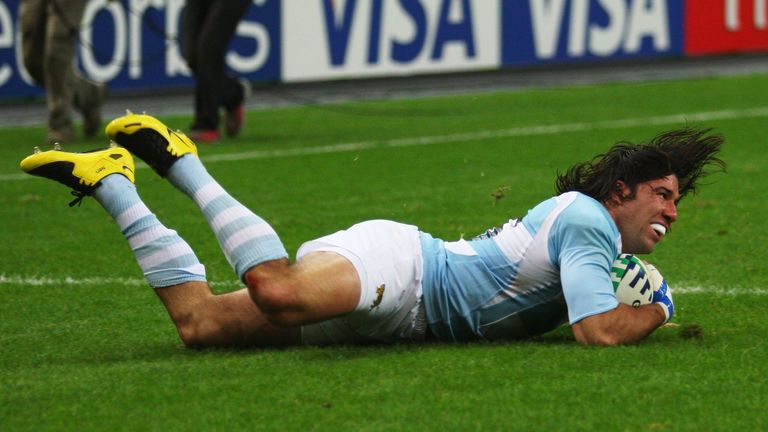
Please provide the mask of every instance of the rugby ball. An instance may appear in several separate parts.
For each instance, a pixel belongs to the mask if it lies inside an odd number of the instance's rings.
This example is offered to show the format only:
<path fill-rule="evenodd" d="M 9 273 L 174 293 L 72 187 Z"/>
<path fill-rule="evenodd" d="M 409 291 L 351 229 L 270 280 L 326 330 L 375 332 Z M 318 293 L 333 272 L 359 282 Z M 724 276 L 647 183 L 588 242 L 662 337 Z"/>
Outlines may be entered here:
<path fill-rule="evenodd" d="M 614 290 L 617 300 L 621 303 L 636 307 L 642 305 L 651 303 L 654 289 L 661 285 L 663 279 L 657 269 L 649 264 L 646 264 L 636 256 L 631 254 L 620 254 L 613 263 L 611 270 L 611 276 Z"/>
<path fill-rule="evenodd" d="M 646 269 L 648 273 L 651 283 L 652 288 L 654 291 L 658 290 L 665 281 L 664 277 L 663 277 L 658 269 L 653 265 L 651 263 L 645 262 Z"/>

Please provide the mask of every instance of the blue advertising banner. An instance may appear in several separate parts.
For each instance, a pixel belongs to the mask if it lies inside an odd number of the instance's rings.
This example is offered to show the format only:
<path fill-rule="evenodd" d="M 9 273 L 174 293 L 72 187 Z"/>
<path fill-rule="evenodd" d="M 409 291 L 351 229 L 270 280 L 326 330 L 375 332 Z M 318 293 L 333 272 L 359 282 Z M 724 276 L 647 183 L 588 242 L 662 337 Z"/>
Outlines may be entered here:
<path fill-rule="evenodd" d="M 85 75 L 97 81 L 108 82 L 111 91 L 127 91 L 192 85 L 192 80 L 181 51 L 184 0 L 150 1 L 124 0 L 120 1 L 90 0 L 87 6 L 80 29 L 77 55 L 78 69 Z M 227 55 L 227 65 L 239 75 L 254 81 L 280 80 L 281 74 L 281 37 L 280 0 L 254 0 L 245 17 L 240 23 Z M 18 18 L 19 0 L 1 0 L 0 5 L 0 98 L 29 96 L 41 93 L 41 89 L 33 83 L 23 66 Z"/>
<path fill-rule="evenodd" d="M 254 81 L 291 82 L 495 69 L 509 67 L 684 55 L 684 30 L 697 23 L 685 22 L 686 10 L 692 5 L 684 0 L 252 0 L 251 7 L 240 24 L 227 54 L 227 65 L 238 75 Z M 192 81 L 181 51 L 183 13 L 185 0 L 89 0 L 79 35 L 77 55 L 78 69 L 90 78 L 107 83 L 112 92 L 152 90 L 191 85 Z M 22 66 L 18 16 L 19 0 L 0 0 L 0 100 L 41 94 Z"/>
<path fill-rule="evenodd" d="M 667 55 L 683 55 L 683 43 L 684 0 L 504 0 L 502 6 L 502 23 L 501 27 L 502 63 L 508 65 L 559 63 L 586 60 L 656 57 Z"/>

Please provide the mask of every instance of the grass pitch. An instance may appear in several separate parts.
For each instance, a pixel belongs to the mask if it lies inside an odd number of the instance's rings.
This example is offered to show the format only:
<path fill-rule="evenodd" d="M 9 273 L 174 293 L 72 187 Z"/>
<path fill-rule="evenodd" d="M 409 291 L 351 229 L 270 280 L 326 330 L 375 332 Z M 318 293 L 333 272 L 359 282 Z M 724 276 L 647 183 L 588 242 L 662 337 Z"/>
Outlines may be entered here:
<path fill-rule="evenodd" d="M 252 111 L 242 137 L 199 149 L 209 169 L 232 194 L 274 225 L 291 253 L 305 240 L 339 230 L 364 219 L 385 218 L 414 224 L 446 240 L 470 236 L 517 216 L 553 193 L 555 172 L 597 154 L 618 140 L 643 141 L 664 130 L 685 125 L 714 127 L 727 138 L 722 156 L 729 164 L 728 174 L 710 177 L 698 195 L 683 200 L 676 228 L 649 259 L 661 269 L 675 291 L 677 327 L 661 328 L 640 345 L 614 348 L 584 348 L 575 343 L 567 326 L 538 339 L 520 342 L 204 351 L 183 349 L 159 301 L 145 283 L 120 230 L 91 198 L 75 209 L 67 207 L 70 197 L 62 185 L 21 175 L 17 164 L 46 135 L 43 127 L 0 129 L 0 221 L 3 227 L 0 254 L 0 430 L 640 430 L 767 430 L 764 410 L 768 399 L 765 244 L 765 195 L 768 75 L 547 89 L 453 97 Z M 237 289 L 237 281 L 195 205 L 146 168 L 137 170 L 137 184 L 142 197 L 168 227 L 174 228 L 194 247 L 217 291 Z M 102 139 L 68 146 L 68 150 L 82 151 L 106 145 Z M 186 128 L 189 118 L 163 118 L 171 127 Z"/>

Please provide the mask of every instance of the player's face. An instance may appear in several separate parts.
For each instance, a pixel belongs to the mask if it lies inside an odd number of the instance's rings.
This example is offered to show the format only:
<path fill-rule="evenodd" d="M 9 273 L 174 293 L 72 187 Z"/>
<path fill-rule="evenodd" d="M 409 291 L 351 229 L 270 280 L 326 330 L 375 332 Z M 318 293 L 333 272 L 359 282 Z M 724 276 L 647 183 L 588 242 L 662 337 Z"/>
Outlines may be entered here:
<path fill-rule="evenodd" d="M 609 210 L 617 225 L 621 235 L 623 253 L 643 254 L 652 252 L 658 242 L 668 233 L 672 224 L 677 218 L 677 204 L 680 198 L 678 179 L 674 174 L 665 177 L 638 184 L 635 198 L 624 201 L 615 200 L 614 205 Z M 630 191 L 628 187 L 622 184 L 624 194 L 628 195 Z"/>

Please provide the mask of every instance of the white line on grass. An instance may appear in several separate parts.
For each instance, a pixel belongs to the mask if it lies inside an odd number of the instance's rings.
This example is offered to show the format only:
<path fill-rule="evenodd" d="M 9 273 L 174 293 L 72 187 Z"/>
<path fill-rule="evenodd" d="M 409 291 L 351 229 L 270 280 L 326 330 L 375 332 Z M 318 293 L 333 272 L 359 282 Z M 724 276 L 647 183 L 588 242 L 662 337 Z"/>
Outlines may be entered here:
<path fill-rule="evenodd" d="M 0 285 L 38 286 L 104 286 L 108 285 L 127 286 L 148 286 L 145 279 L 139 278 L 99 277 L 76 278 L 68 276 L 59 277 L 47 276 L 29 276 L 0 274 Z M 673 294 L 706 294 L 730 296 L 737 296 L 748 295 L 763 296 L 768 295 L 768 289 L 764 288 L 724 287 L 710 287 L 672 286 Z M 243 287 L 242 283 L 236 280 L 222 280 L 218 281 L 209 281 L 210 286 L 224 288 L 236 288 Z"/>
<path fill-rule="evenodd" d="M 768 107 L 764 106 L 755 108 L 685 113 L 669 115 L 586 122 L 580 122 L 527 126 L 496 130 L 487 130 L 455 134 L 410 137 L 386 140 L 375 140 L 333 144 L 322 146 L 267 150 L 258 150 L 246 152 L 203 156 L 202 160 L 206 163 L 222 162 L 335 153 L 357 151 L 376 148 L 407 147 L 470 141 L 481 141 L 493 139 L 526 136 L 549 135 L 561 133 L 615 129 L 652 125 L 689 124 L 694 122 L 757 117 L 768 117 Z M 15 174 L 0 174 L 0 182 L 22 180 L 28 179 L 33 177 L 22 173 Z M 137 168 L 142 169 L 147 168 L 146 164 L 138 163 Z"/>
<path fill-rule="evenodd" d="M 148 286 L 147 280 L 141 278 L 109 277 L 95 277 L 77 278 L 69 276 L 58 277 L 54 276 L 29 276 L 0 274 L 0 285 L 42 286 L 100 286 L 113 285 L 130 287 L 131 286 Z M 210 285 L 216 287 L 243 287 L 242 283 L 236 280 L 229 280 L 227 281 L 209 281 Z"/>

